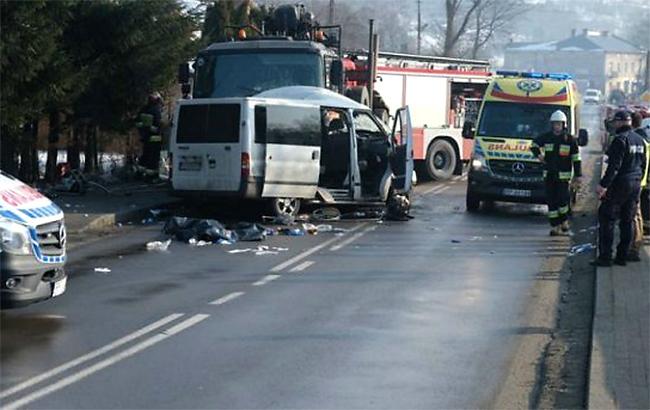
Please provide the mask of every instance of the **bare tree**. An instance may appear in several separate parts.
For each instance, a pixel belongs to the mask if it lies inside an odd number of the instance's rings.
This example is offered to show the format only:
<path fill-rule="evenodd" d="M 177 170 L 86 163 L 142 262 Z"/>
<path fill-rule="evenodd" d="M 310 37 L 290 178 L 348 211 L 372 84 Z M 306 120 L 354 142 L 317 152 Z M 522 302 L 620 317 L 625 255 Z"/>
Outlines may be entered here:
<path fill-rule="evenodd" d="M 445 4 L 446 18 L 444 30 L 444 44 L 442 52 L 443 56 L 456 56 L 458 52 L 458 46 L 461 39 L 467 32 L 473 17 L 476 11 L 484 0 L 445 0 Z"/>
<path fill-rule="evenodd" d="M 474 31 L 472 34 L 471 58 L 477 58 L 479 52 L 497 33 L 505 28 L 514 18 L 527 12 L 532 6 L 522 0 L 479 0 L 479 4 L 474 13 Z"/>

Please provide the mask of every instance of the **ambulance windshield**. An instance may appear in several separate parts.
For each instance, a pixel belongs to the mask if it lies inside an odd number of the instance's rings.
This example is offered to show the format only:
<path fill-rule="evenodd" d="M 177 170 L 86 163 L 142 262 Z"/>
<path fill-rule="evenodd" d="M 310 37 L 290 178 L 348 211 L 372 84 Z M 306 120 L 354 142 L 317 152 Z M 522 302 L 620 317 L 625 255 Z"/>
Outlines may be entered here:
<path fill-rule="evenodd" d="M 486 102 L 483 108 L 478 128 L 478 136 L 520 138 L 531 139 L 551 130 L 550 119 L 552 113 L 559 109 L 563 111 L 569 119 L 568 129 L 571 129 L 571 119 L 569 107 L 565 106 L 542 104 L 533 104 L 502 102 Z"/>

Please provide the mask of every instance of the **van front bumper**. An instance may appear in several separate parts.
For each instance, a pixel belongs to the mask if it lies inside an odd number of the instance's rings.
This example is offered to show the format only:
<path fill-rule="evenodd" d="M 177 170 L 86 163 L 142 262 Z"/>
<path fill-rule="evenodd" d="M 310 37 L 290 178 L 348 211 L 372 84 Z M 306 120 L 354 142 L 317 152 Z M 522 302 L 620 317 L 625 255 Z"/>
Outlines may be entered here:
<path fill-rule="evenodd" d="M 544 181 L 523 181 L 505 180 L 496 178 L 488 173 L 474 171 L 470 170 L 468 177 L 468 195 L 472 195 L 480 200 L 538 204 L 546 204 L 546 196 Z"/>
<path fill-rule="evenodd" d="M 2 308 L 14 308 L 24 306 L 51 298 L 53 294 L 55 283 L 68 279 L 64 269 L 64 263 L 41 263 L 36 260 L 33 255 L 17 255 L 0 252 L 0 269 L 1 273 L 0 300 Z M 12 288 L 8 288 L 7 283 L 12 278 L 16 285 Z"/>

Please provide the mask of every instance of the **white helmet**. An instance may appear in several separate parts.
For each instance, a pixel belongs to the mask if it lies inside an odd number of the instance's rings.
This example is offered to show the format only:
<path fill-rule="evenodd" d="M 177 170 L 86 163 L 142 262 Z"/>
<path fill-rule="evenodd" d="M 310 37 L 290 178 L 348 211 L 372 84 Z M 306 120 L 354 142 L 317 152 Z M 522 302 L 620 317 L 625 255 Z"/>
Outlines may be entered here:
<path fill-rule="evenodd" d="M 550 120 L 552 122 L 564 122 L 566 125 L 567 121 L 567 116 L 561 110 L 557 110 L 551 115 Z"/>

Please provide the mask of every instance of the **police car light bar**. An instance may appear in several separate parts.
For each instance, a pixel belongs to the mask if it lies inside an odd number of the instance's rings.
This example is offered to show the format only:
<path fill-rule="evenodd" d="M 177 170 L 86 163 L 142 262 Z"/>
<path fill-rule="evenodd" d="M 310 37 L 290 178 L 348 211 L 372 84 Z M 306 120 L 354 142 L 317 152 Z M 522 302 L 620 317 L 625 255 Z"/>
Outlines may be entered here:
<path fill-rule="evenodd" d="M 495 74 L 506 77 L 515 77 L 528 78 L 543 79 L 545 78 L 557 80 L 567 80 L 572 79 L 571 75 L 567 73 L 552 73 L 530 72 L 525 72 L 502 70 L 497 70 Z"/>

